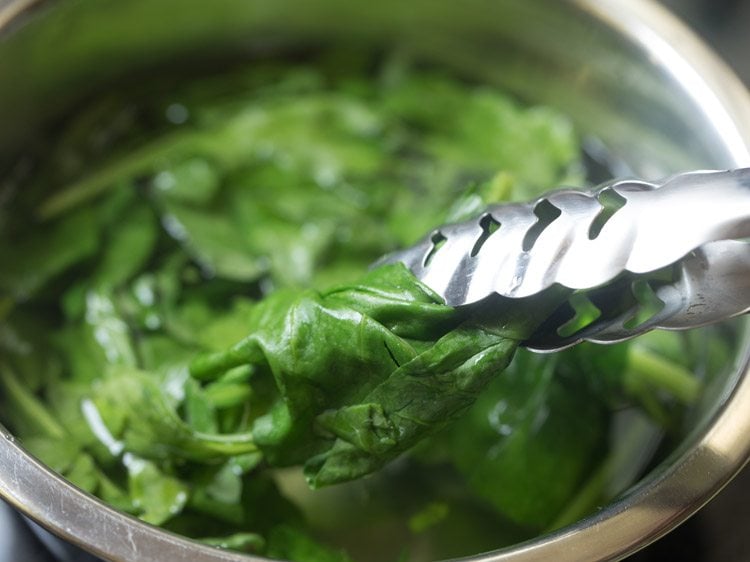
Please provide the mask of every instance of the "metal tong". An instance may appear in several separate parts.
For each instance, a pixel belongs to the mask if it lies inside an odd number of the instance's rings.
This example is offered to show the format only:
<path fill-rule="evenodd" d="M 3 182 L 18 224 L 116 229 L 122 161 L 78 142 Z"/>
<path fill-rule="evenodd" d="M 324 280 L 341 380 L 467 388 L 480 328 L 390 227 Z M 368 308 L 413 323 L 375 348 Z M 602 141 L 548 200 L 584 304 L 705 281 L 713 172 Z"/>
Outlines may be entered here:
<path fill-rule="evenodd" d="M 689 329 L 739 315 L 750 310 L 750 243 L 739 239 L 750 236 L 750 168 L 725 171 L 701 171 L 675 175 L 659 183 L 620 179 L 589 190 L 555 190 L 530 203 L 491 206 L 477 219 L 439 227 L 414 246 L 385 256 L 378 264 L 402 262 L 426 285 L 435 291 L 452 307 L 473 304 L 495 294 L 507 299 L 532 298 L 559 286 L 571 289 L 567 300 L 523 345 L 542 352 L 561 350 L 584 340 L 600 343 L 611 343 L 632 338 L 654 328 Z"/>

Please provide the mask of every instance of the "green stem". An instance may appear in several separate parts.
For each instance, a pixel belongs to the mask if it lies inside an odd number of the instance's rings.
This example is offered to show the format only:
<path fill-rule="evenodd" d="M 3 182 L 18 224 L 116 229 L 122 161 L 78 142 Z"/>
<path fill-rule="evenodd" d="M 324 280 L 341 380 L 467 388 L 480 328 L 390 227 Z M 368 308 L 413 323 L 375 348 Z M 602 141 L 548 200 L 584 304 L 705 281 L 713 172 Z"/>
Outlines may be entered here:
<path fill-rule="evenodd" d="M 41 206 L 38 211 L 38 216 L 44 221 L 55 217 L 80 204 L 90 200 L 116 185 L 124 178 L 128 178 L 140 174 L 152 172 L 156 162 L 167 157 L 172 154 L 200 146 L 201 135 L 179 132 L 146 144 L 124 156 L 112 160 L 79 181 L 68 186 L 48 198 Z"/>
<path fill-rule="evenodd" d="M 573 523 L 594 512 L 600 506 L 610 501 L 612 497 L 628 487 L 634 482 L 651 458 L 648 443 L 654 443 L 662 433 L 660 428 L 656 426 L 646 416 L 638 415 L 629 419 L 623 432 L 618 432 L 606 457 L 587 478 L 585 483 L 545 531 L 550 532 Z"/>
<path fill-rule="evenodd" d="M 575 522 L 579 520 L 590 513 L 602 502 L 607 483 L 612 470 L 612 463 L 611 458 L 607 458 L 587 479 L 585 484 L 545 531 L 550 532 Z"/>
<path fill-rule="evenodd" d="M 225 549 L 237 550 L 241 552 L 261 552 L 265 546 L 265 541 L 261 535 L 253 533 L 238 533 L 227 537 L 211 537 L 197 539 L 201 542 L 208 545 Z"/>
<path fill-rule="evenodd" d="M 221 374 L 228 370 L 241 365 L 244 361 L 244 357 L 238 357 L 230 350 L 226 352 L 219 352 L 203 354 L 192 360 L 189 367 L 190 374 L 192 377 L 202 381 L 210 381 L 219 378 Z"/>
<path fill-rule="evenodd" d="M 676 398 L 682 404 L 689 405 L 695 402 L 700 391 L 701 384 L 689 370 L 643 347 L 633 345 L 629 350 L 628 368 L 625 374 L 625 383 L 628 388 L 639 388 L 645 384 L 651 387 L 666 391 Z"/>
<path fill-rule="evenodd" d="M 20 412 L 28 429 L 35 428 L 44 435 L 56 439 L 63 439 L 66 435 L 66 431 L 49 412 L 38 398 L 19 382 L 15 376 L 6 365 L 1 365 L 0 370 L 0 381 L 7 400 L 12 406 Z"/>
<path fill-rule="evenodd" d="M 218 454 L 229 456 L 258 452 L 258 447 L 255 445 L 252 432 L 237 433 L 231 434 L 211 434 L 200 432 L 195 432 L 195 437 L 203 442 L 201 444 Z"/>
<path fill-rule="evenodd" d="M 254 339 L 247 338 L 225 351 L 202 354 L 197 357 L 190 363 L 189 370 L 192 377 L 204 381 L 215 380 L 227 371 L 243 366 L 250 366 L 262 360 L 262 352 Z"/>
<path fill-rule="evenodd" d="M 252 376 L 254 371 L 253 366 L 246 364 L 244 364 L 227 371 L 216 383 L 227 384 L 238 384 L 247 383 Z"/>
<path fill-rule="evenodd" d="M 223 409 L 239 405 L 249 399 L 252 394 L 252 388 L 247 384 L 217 382 L 209 385 L 205 387 L 204 392 L 206 397 L 216 409 Z"/>

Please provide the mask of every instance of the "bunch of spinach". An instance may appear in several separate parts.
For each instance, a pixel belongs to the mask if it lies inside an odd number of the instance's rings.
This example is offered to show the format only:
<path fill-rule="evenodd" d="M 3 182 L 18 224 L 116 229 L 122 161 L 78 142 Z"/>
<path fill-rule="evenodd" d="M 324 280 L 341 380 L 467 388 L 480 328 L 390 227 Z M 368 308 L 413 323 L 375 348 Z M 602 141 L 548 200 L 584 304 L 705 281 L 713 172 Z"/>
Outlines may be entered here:
<path fill-rule="evenodd" d="M 304 464 L 307 479 L 315 487 L 357 478 L 400 458 L 430 474 L 451 474 L 449 487 L 442 481 L 409 507 L 408 533 L 418 538 L 435 530 L 435 545 L 456 528 L 490 506 L 528 535 L 546 526 L 568 505 L 605 450 L 611 409 L 639 397 L 662 423 L 672 423 L 673 396 L 690 403 L 697 389 L 687 372 L 658 360 L 644 363 L 636 347 L 542 359 L 523 352 L 501 377 L 518 344 L 562 297 L 504 308 L 499 301 L 460 311 L 449 307 L 401 267 L 391 266 L 363 274 L 374 259 L 398 246 L 411 243 L 437 224 L 476 212 L 488 201 L 525 198 L 557 184 L 582 184 L 577 139 L 567 119 L 546 108 L 523 108 L 492 89 L 474 86 L 433 71 L 414 70 L 398 56 L 373 75 L 373 56 L 327 53 L 308 63 L 259 63 L 215 76 L 141 92 L 114 93 L 84 107 L 52 144 L 38 148 L 43 157 L 30 176 L 23 165 L 3 190 L 17 212 L 0 215 L 0 249 L 0 382 L 3 420 L 31 452 L 83 489 L 151 523 L 218 545 L 306 562 L 349 559 L 342 551 L 318 544 L 300 506 L 283 495 L 276 467 Z M 433 556 L 458 555 L 498 546 L 493 529 L 470 545 L 447 544 Z M 479 498 L 467 509 L 465 495 L 445 492 L 464 479 Z M 726 352 L 711 344 L 717 362 Z M 652 383 L 664 393 L 654 400 Z M 408 461 L 401 454 L 418 445 Z"/>

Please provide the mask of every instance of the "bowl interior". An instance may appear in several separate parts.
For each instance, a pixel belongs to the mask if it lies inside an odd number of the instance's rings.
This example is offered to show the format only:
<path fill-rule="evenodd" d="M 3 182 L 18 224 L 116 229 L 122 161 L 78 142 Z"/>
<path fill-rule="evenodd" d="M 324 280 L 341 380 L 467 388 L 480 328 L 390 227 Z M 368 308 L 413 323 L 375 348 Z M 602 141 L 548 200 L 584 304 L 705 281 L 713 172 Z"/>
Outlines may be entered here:
<path fill-rule="evenodd" d="M 462 76 L 510 91 L 523 100 L 551 105 L 570 115 L 580 131 L 617 156 L 615 172 L 655 179 L 685 169 L 733 167 L 749 162 L 750 119 L 744 94 L 720 65 L 707 70 L 714 61 L 681 27 L 647 2 L 635 2 L 629 9 L 614 2 L 538 0 L 469 0 L 458 2 L 428 0 L 361 2 L 338 0 L 213 0 L 209 11 L 201 0 L 109 0 L 31 1 L 12 2 L 0 12 L 0 162 L 10 162 L 35 136 L 91 94 L 128 76 L 155 77 L 165 67 L 209 67 L 219 61 L 336 42 L 387 48 L 408 48 L 424 59 L 451 68 Z M 627 497 L 631 498 L 664 479 L 704 439 L 717 418 L 726 415 L 726 402 L 734 399 L 738 382 L 743 380 L 746 351 L 738 350 L 735 371 L 714 384 L 694 413 L 690 432 L 670 459 Z M 0 495 L 24 507 L 30 515 L 77 542 L 91 544 L 96 534 L 71 527 L 63 518 L 40 506 L 40 498 L 18 490 L 18 483 L 0 479 Z M 717 464 L 720 472 L 705 489 L 715 490 L 737 469 L 740 459 Z M 142 547 L 162 554 L 178 539 L 151 538 Z M 557 542 L 600 523 L 590 520 L 555 535 Z M 120 550 L 99 546 L 93 548 L 106 556 L 119 557 L 128 550 Z M 623 552 L 637 545 L 621 544 L 599 552 Z M 224 559 L 206 549 L 195 560 Z M 653 28 L 646 24 L 644 14 L 656 18 Z M 645 541 L 667 529 L 659 526 Z M 696 509 L 695 496 L 684 498 Z M 675 47 L 675 39 L 687 38 Z"/>
<path fill-rule="evenodd" d="M 602 141 L 639 175 L 650 179 L 679 169 L 730 166 L 747 154 L 740 125 L 729 122 L 724 101 L 673 51 L 679 47 L 649 28 L 639 29 L 632 10 L 584 2 L 569 5 L 549 0 L 492 2 L 475 0 L 457 3 L 416 0 L 406 3 L 389 0 L 372 4 L 339 0 L 318 0 L 307 2 L 260 0 L 215 0 L 208 15 L 199 0 L 59 1 L 28 0 L 11 3 L 6 19 L 11 18 L 13 5 L 27 8 L 6 23 L 0 53 L 0 118 L 5 125 L 0 133 L 0 146 L 18 144 L 18 135 L 32 133 L 35 125 L 59 113 L 81 96 L 123 76 L 156 72 L 167 66 L 189 67 L 221 59 L 309 44 L 334 41 L 413 49 L 425 58 L 458 70 L 462 75 L 505 88 L 525 100 L 552 105 L 571 115 L 582 132 L 592 134 Z"/>

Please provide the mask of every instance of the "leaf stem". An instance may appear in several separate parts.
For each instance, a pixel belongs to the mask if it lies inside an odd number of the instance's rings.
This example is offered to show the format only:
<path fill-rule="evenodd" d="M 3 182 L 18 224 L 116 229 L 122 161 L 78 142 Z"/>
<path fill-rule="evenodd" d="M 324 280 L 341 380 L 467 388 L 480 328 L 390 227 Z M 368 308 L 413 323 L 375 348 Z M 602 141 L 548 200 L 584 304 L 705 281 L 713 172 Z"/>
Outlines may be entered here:
<path fill-rule="evenodd" d="M 182 150 L 186 150 L 194 145 L 198 146 L 198 136 L 180 132 L 158 139 L 152 143 L 147 143 L 126 155 L 113 159 L 80 180 L 55 193 L 45 201 L 38 210 L 38 216 L 43 220 L 51 219 L 99 195 L 112 187 L 116 186 L 121 180 L 138 174 L 149 173 L 156 162 Z"/>
<path fill-rule="evenodd" d="M 255 445 L 252 432 L 248 432 L 229 434 L 210 434 L 202 432 L 194 432 L 196 438 L 201 440 L 206 447 L 217 453 L 229 456 L 257 452 L 259 448 Z"/>
<path fill-rule="evenodd" d="M 24 419 L 30 426 L 35 427 L 44 435 L 55 439 L 63 439 L 66 435 L 66 431 L 49 412 L 40 400 L 18 381 L 16 377 L 6 365 L 1 365 L 0 370 L 0 383 L 8 401 L 13 407 L 19 410 Z"/>
<path fill-rule="evenodd" d="M 634 345 L 629 349 L 628 366 L 625 375 L 625 383 L 628 388 L 640 388 L 645 384 L 651 387 L 666 391 L 681 403 L 687 405 L 694 403 L 700 391 L 701 384 L 689 370 L 673 361 L 667 359 L 641 346 Z"/>

